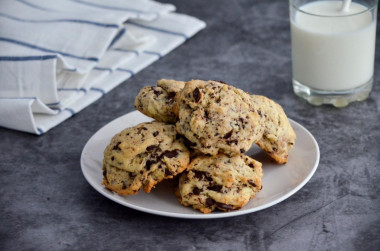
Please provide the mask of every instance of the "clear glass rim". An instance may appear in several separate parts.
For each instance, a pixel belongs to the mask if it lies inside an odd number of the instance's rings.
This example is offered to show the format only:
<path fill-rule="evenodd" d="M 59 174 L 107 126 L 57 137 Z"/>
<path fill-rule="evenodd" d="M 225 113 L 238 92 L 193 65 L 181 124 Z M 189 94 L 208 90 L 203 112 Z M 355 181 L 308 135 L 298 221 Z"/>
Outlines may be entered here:
<path fill-rule="evenodd" d="M 377 8 L 378 2 L 378 0 L 375 0 L 374 5 L 369 8 L 363 11 L 357 13 L 346 15 L 323 15 L 315 14 L 302 10 L 293 3 L 295 1 L 293 0 L 289 0 L 290 6 L 294 8 L 295 9 L 300 12 L 311 16 L 322 17 L 327 17 L 332 18 L 330 17 L 337 18 L 342 18 L 355 16 L 360 15 L 367 12 L 371 12 L 374 8 Z M 323 1 L 327 1 L 325 0 L 320 0 Z M 316 2 L 318 1 L 314 1 L 312 2 Z"/>

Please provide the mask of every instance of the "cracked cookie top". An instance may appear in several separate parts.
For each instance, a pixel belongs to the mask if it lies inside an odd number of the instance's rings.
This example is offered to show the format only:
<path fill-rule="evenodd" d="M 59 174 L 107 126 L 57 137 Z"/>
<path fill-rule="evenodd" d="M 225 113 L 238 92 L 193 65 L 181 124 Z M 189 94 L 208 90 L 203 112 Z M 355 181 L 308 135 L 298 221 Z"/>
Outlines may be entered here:
<path fill-rule="evenodd" d="M 231 157 L 221 154 L 214 156 L 203 156 L 195 158 L 185 172 L 181 174 L 178 187 L 176 194 L 181 204 L 192 207 L 204 213 L 209 213 L 216 209 L 224 211 L 229 211 L 239 209 L 247 203 L 260 191 L 262 187 L 261 180 L 263 176 L 261 163 L 245 155 L 236 155 Z"/>
<path fill-rule="evenodd" d="M 190 153 L 184 144 L 184 140 L 177 133 L 174 125 L 167 124 L 160 122 L 147 122 L 124 130 L 114 136 L 104 152 L 103 169 L 103 184 L 109 189 L 119 194 L 123 195 L 136 194 L 142 187 L 147 194 L 156 184 L 164 179 L 172 178 L 186 169 L 189 163 Z"/>
<path fill-rule="evenodd" d="M 215 155 L 221 153 L 232 155 L 244 153 L 250 149 L 252 143 L 256 142 L 262 137 L 264 119 L 260 109 L 260 105 L 250 98 L 250 95 L 241 90 L 221 82 L 213 81 L 192 80 L 186 83 L 183 90 L 178 93 L 176 107 L 174 110 L 178 113 L 178 120 L 176 124 L 177 131 L 188 139 L 191 147 L 205 154 Z"/>

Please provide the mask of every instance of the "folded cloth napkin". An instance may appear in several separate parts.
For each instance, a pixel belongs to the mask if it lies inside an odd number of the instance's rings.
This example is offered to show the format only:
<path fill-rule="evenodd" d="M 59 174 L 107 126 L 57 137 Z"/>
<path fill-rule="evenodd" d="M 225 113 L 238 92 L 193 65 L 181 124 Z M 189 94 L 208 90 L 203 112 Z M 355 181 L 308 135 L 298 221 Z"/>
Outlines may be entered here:
<path fill-rule="evenodd" d="M 175 6 L 147 0 L 54 0 L 2 0 L 0 11 L 0 126 L 32 133 L 40 135 L 72 116 L 99 98 L 122 82 L 165 55 L 191 37 L 206 26 L 203 21 L 183 14 L 175 13 Z"/>

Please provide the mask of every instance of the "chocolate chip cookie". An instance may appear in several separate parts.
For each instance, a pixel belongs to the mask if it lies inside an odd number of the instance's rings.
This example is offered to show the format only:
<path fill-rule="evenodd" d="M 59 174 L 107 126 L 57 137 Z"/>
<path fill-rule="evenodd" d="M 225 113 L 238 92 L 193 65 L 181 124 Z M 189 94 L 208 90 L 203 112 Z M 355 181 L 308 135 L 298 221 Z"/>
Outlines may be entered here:
<path fill-rule="evenodd" d="M 221 82 L 215 81 L 192 80 L 186 83 L 182 91 L 177 96 L 176 110 L 178 114 L 178 120 L 176 124 L 176 128 L 179 133 L 183 135 L 191 142 L 190 146 L 200 151 L 205 154 L 215 155 L 219 153 L 224 153 L 230 155 L 234 155 L 244 153 L 250 149 L 251 145 L 261 139 L 263 132 L 263 125 L 264 119 L 259 105 L 246 93 L 241 90 Z"/>
<path fill-rule="evenodd" d="M 227 211 L 236 210 L 242 207 L 250 201 L 262 188 L 261 180 L 263 176 L 261 163 L 245 155 L 236 155 L 231 157 L 221 154 L 214 156 L 203 156 L 193 159 L 185 172 L 181 174 L 178 187 L 176 191 L 176 195 L 183 206 L 191 206 L 195 209 L 199 210 L 203 213 L 209 213 L 216 209 Z"/>
<path fill-rule="evenodd" d="M 183 89 L 185 83 L 181 81 L 162 79 L 157 82 L 157 86 L 148 86 L 141 89 L 135 100 L 135 106 L 137 110 L 148 116 L 153 118 L 158 121 L 170 123 L 175 123 L 177 119 L 176 115 L 173 111 L 176 99 L 175 100 L 176 95 L 179 91 Z"/>
<path fill-rule="evenodd" d="M 257 142 L 256 142 L 258 146 L 271 156 L 276 162 L 283 164 L 287 162 L 289 152 L 292 148 L 295 143 L 296 134 L 291 126 L 289 121 L 282 107 L 278 104 L 272 100 L 263 96 L 253 95 L 250 97 L 259 104 L 260 104 L 262 113 L 265 119 L 264 126 L 264 130 L 263 137 Z"/>
<path fill-rule="evenodd" d="M 184 140 L 177 133 L 174 125 L 167 124 L 160 122 L 149 122 L 147 123 L 142 123 L 136 126 L 124 130 L 114 136 L 104 152 L 103 169 L 103 183 L 105 187 L 121 195 L 125 195 L 136 194 L 142 187 L 145 192 L 149 193 L 156 184 L 164 179 L 172 178 L 186 169 L 189 164 L 190 153 L 184 144 Z"/>

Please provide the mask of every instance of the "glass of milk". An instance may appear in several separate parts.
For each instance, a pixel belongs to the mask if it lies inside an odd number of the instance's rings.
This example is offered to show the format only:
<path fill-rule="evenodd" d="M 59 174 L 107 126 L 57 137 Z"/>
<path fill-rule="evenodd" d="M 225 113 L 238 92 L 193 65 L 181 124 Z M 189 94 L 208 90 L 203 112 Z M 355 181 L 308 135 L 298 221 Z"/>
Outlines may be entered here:
<path fill-rule="evenodd" d="M 337 107 L 342 107 L 354 101 L 361 101 L 367 98 L 372 88 L 373 81 L 376 31 L 377 0 L 359 0 L 355 1 L 337 0 L 290 0 L 290 14 L 292 49 L 293 90 L 296 94 L 314 105 L 331 104 Z"/>

